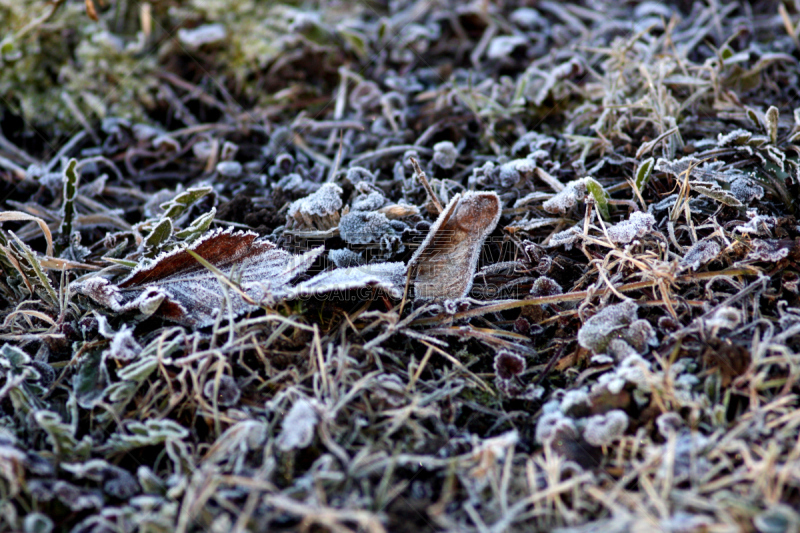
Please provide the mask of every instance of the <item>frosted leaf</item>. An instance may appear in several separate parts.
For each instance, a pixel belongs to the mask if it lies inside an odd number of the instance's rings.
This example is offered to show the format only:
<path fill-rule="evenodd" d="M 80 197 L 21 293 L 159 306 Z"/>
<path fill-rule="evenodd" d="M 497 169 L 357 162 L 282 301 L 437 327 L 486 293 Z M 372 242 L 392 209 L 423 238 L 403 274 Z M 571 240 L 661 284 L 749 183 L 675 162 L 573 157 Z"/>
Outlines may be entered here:
<path fill-rule="evenodd" d="M 499 197 L 494 192 L 477 192 L 469 191 L 462 195 L 458 194 L 448 203 L 431 228 L 426 238 L 409 261 L 409 268 L 416 268 L 415 293 L 417 299 L 447 299 L 456 300 L 467 295 L 472 285 L 473 277 L 484 241 L 495 228 L 500 217 L 502 204 Z"/>
<path fill-rule="evenodd" d="M 690 267 L 695 271 L 705 264 L 714 260 L 719 255 L 721 248 L 719 244 L 713 240 L 703 240 L 696 243 L 686 251 L 684 256 L 681 260 L 681 264 L 686 267 Z"/>
<path fill-rule="evenodd" d="M 488 161 L 481 166 L 473 169 L 468 181 L 468 185 L 471 187 L 485 187 L 493 183 L 496 176 L 499 170 L 496 164 L 492 161 Z"/>
<path fill-rule="evenodd" d="M 725 205 L 733 207 L 740 207 L 744 205 L 741 200 L 734 195 L 732 191 L 728 191 L 722 188 L 719 184 L 711 182 L 693 180 L 689 182 L 692 190 L 696 192 L 719 202 Z"/>
<path fill-rule="evenodd" d="M 91 509 L 100 509 L 103 505 L 103 495 L 96 491 L 89 491 L 78 487 L 70 483 L 63 481 L 56 481 L 52 487 L 53 494 L 63 503 L 69 507 L 69 509 L 75 512 Z"/>
<path fill-rule="evenodd" d="M 494 367 L 496 376 L 501 379 L 508 380 L 523 373 L 526 367 L 525 359 L 520 355 L 507 350 L 500 350 L 494 358 Z"/>
<path fill-rule="evenodd" d="M 768 262 L 774 263 L 788 257 L 790 250 L 794 244 L 793 241 L 767 240 L 755 239 L 752 243 L 753 248 L 747 255 L 748 260 Z"/>
<path fill-rule="evenodd" d="M 583 434 L 585 441 L 594 446 L 606 446 L 611 444 L 615 438 L 623 436 L 629 424 L 629 420 L 627 414 L 621 410 L 612 410 L 604 414 L 592 416 L 587 420 Z"/>
<path fill-rule="evenodd" d="M 276 440 L 277 448 L 285 452 L 295 449 L 300 449 L 308 447 L 313 440 L 315 428 L 318 422 L 318 416 L 313 404 L 305 398 L 301 398 L 295 402 L 283 421 L 281 431 Z"/>
<path fill-rule="evenodd" d="M 622 331 L 621 335 L 623 339 L 639 352 L 643 352 L 648 345 L 657 347 L 658 343 L 656 333 L 648 321 L 641 319 L 633 321 L 629 326 Z"/>
<path fill-rule="evenodd" d="M 753 135 L 751 132 L 743 129 L 737 129 L 725 134 L 718 134 L 717 146 L 722 147 L 729 146 L 744 145 L 748 143 Z"/>
<path fill-rule="evenodd" d="M 566 250 L 570 250 L 575 242 L 581 239 L 583 234 L 582 228 L 578 226 L 573 226 L 573 227 L 563 231 L 551 235 L 547 245 L 548 248 L 558 247 L 556 246 L 564 245 Z"/>
<path fill-rule="evenodd" d="M 223 24 L 206 24 L 192 29 L 182 28 L 178 30 L 177 36 L 180 43 L 190 51 L 196 50 L 205 45 L 220 43 L 226 40 L 227 36 L 227 32 Z"/>
<path fill-rule="evenodd" d="M 782 503 L 772 503 L 767 510 L 756 515 L 753 519 L 753 524 L 759 533 L 787 533 L 800 530 L 800 514 L 790 506 Z M 709 520 L 709 529 L 712 522 Z"/>
<path fill-rule="evenodd" d="M 365 299 L 370 294 L 373 288 L 382 290 L 394 298 L 402 298 L 406 277 L 406 265 L 401 262 L 389 262 L 385 263 L 377 263 L 347 268 L 340 268 L 319 274 L 310 279 L 295 286 L 289 293 L 292 298 L 361 289 L 369 289 L 368 293 L 364 294 Z"/>
<path fill-rule="evenodd" d="M 37 512 L 30 512 L 25 517 L 23 521 L 23 533 L 51 533 L 54 527 L 52 520 L 45 514 Z"/>
<path fill-rule="evenodd" d="M 103 483 L 103 491 L 114 498 L 126 500 L 141 492 L 140 487 L 136 478 L 126 470 L 109 464 L 110 469 L 105 472 Z"/>
<path fill-rule="evenodd" d="M 660 202 L 653 203 L 648 206 L 648 213 L 656 213 L 670 209 L 674 206 L 678 198 L 678 194 L 672 194 L 659 201 Z"/>
<path fill-rule="evenodd" d="M 535 153 L 540 151 L 547 152 L 555 145 L 556 141 L 553 137 L 536 132 L 528 132 L 523 135 L 512 145 L 511 152 L 514 155 L 526 150 L 530 153 Z"/>
<path fill-rule="evenodd" d="M 217 164 L 216 169 L 219 174 L 224 177 L 239 177 L 242 173 L 242 166 L 240 162 L 234 161 L 222 161 Z"/>
<path fill-rule="evenodd" d="M 713 315 L 705 323 L 706 327 L 715 331 L 720 329 L 733 330 L 742 322 L 742 312 L 735 308 L 728 306 L 723 306 L 715 311 Z"/>
<path fill-rule="evenodd" d="M 534 162 L 528 159 L 518 159 L 503 164 L 499 167 L 498 175 L 500 186 L 504 188 L 509 188 L 517 185 L 523 177 L 532 175 L 535 170 L 536 166 Z"/>
<path fill-rule="evenodd" d="M 685 179 L 687 170 L 691 169 L 690 174 L 690 178 L 696 180 L 705 182 L 714 181 L 730 183 L 737 178 L 745 176 L 744 172 L 737 168 L 725 168 L 726 163 L 723 161 L 710 161 L 702 162 L 698 159 L 692 156 L 688 156 L 676 160 L 670 161 L 660 158 L 656 164 L 657 170 L 671 174 L 682 183 Z"/>
<path fill-rule="evenodd" d="M 672 412 L 668 412 L 659 416 L 656 420 L 656 426 L 660 434 L 664 439 L 668 439 L 673 432 L 677 434 L 685 425 L 684 421 L 678 413 Z"/>
<path fill-rule="evenodd" d="M 647 379 L 647 373 L 651 365 L 639 355 L 635 354 L 629 356 L 620 362 L 613 372 L 606 373 L 600 376 L 592 389 L 595 392 L 604 388 L 613 394 L 618 394 L 624 389 L 627 384 L 633 384 L 641 391 L 648 392 L 650 389 Z"/>
<path fill-rule="evenodd" d="M 574 416 L 581 411 L 588 410 L 591 406 L 590 397 L 586 390 L 581 388 L 567 391 L 561 400 L 559 407 L 562 412 L 568 415 Z"/>
<path fill-rule="evenodd" d="M 339 268 L 346 268 L 358 266 L 364 264 L 364 259 L 362 253 L 357 253 L 347 248 L 341 249 L 328 250 L 328 257 L 335 266 Z"/>
<path fill-rule="evenodd" d="M 731 182 L 731 192 L 738 200 L 744 204 L 748 204 L 754 200 L 763 198 L 765 190 L 752 179 L 748 177 L 743 176 L 735 179 Z"/>
<path fill-rule="evenodd" d="M 511 36 L 502 36 L 496 37 L 491 40 L 486 53 L 488 59 L 495 60 L 508 58 L 517 47 L 522 47 L 528 43 L 528 39 L 519 35 L 513 35 Z"/>
<path fill-rule="evenodd" d="M 535 297 L 541 297 L 557 295 L 564 293 L 562 288 L 554 279 L 544 276 L 542 276 L 535 281 L 529 293 Z"/>
<path fill-rule="evenodd" d="M 638 353 L 637 349 L 635 348 L 625 340 L 617 338 L 613 338 L 609 343 L 607 349 L 608 353 L 613 356 L 613 359 L 617 361 L 621 361 L 633 355 L 637 355 Z"/>
<path fill-rule="evenodd" d="M 86 296 L 118 313 L 137 311 L 146 316 L 154 314 L 166 319 L 197 328 L 208 326 L 214 323 L 219 312 L 228 315 L 226 293 L 235 317 L 259 307 L 245 300 L 235 291 L 217 279 L 216 275 L 194 259 L 186 250 L 191 250 L 219 270 L 226 277 L 235 279 L 249 298 L 256 302 L 279 299 L 286 295 L 290 280 L 307 270 L 325 248 L 319 247 L 299 256 L 293 255 L 269 242 L 255 239 L 259 236 L 252 232 L 228 231 L 214 230 L 192 243 L 157 257 L 150 265 L 136 268 L 130 275 L 117 284 L 98 276 L 71 285 L 72 291 Z"/>
<path fill-rule="evenodd" d="M 373 108 L 379 106 L 382 95 L 380 88 L 375 82 L 367 80 L 359 82 L 349 95 L 349 100 L 350 104 L 358 113 L 362 115 L 369 112 Z"/>
<path fill-rule="evenodd" d="M 115 333 L 108 348 L 103 355 L 110 358 L 121 361 L 130 361 L 138 357 L 142 350 L 141 345 L 133 338 L 133 328 L 123 326 L 119 331 Z"/>
<path fill-rule="evenodd" d="M 441 141 L 433 145 L 434 154 L 433 152 L 433 163 L 444 169 L 451 169 L 455 164 L 459 154 L 454 144 L 450 141 Z"/>
<path fill-rule="evenodd" d="M 745 234 L 769 234 L 769 229 L 773 228 L 777 223 L 776 217 L 772 216 L 758 214 L 756 210 L 748 210 L 747 215 L 750 219 L 746 224 L 737 227 L 733 230 Z"/>
<path fill-rule="evenodd" d="M 367 244 L 376 242 L 380 242 L 383 237 L 388 236 L 399 236 L 407 225 L 398 221 L 390 221 L 384 214 L 376 212 L 358 211 L 354 211 L 342 216 L 339 225 L 339 230 L 341 238 L 347 243 L 352 244 Z"/>
<path fill-rule="evenodd" d="M 372 190 L 367 192 L 366 194 L 361 194 L 351 201 L 351 207 L 352 211 L 374 211 L 379 209 L 387 203 L 387 200 L 381 192 Z"/>
<path fill-rule="evenodd" d="M 553 214 L 563 214 L 576 205 L 584 200 L 587 192 L 587 185 L 585 179 L 579 179 L 567 183 L 564 189 L 548 200 L 543 203 L 542 208 L 546 211 Z"/>
<path fill-rule="evenodd" d="M 224 374 L 219 377 L 219 384 L 217 390 L 216 376 L 210 377 L 205 384 L 203 391 L 204 395 L 209 401 L 213 401 L 215 391 L 217 391 L 217 401 L 218 405 L 225 407 L 231 406 L 236 404 L 241 396 L 241 392 L 234 378 L 228 375 Z"/>
<path fill-rule="evenodd" d="M 638 305 L 629 299 L 618 304 L 608 306 L 587 320 L 578 332 L 578 341 L 581 346 L 599 353 L 605 350 L 612 336 L 616 336 L 636 319 Z"/>
<path fill-rule="evenodd" d="M 573 420 L 567 417 L 559 411 L 542 414 L 537 423 L 535 433 L 535 437 L 536 441 L 542 444 L 552 441 L 557 438 L 574 438 L 578 435 Z"/>
<path fill-rule="evenodd" d="M 687 429 L 682 429 L 675 438 L 674 451 L 674 458 L 672 464 L 662 462 L 657 474 L 661 479 L 670 476 L 677 483 L 683 482 L 693 476 L 704 477 L 711 468 L 711 463 L 705 457 L 709 439 L 700 433 L 691 431 Z M 662 457 L 670 453 L 671 442 L 666 442 L 660 450 L 654 450 L 650 453 L 659 453 Z M 672 472 L 667 471 L 669 466 L 673 468 Z"/>
<path fill-rule="evenodd" d="M 511 22 L 521 27 L 528 29 L 541 28 L 549 25 L 549 22 L 535 9 L 528 7 L 521 7 L 512 12 L 509 18 Z"/>
<path fill-rule="evenodd" d="M 324 230 L 335 226 L 339 221 L 339 211 L 343 206 L 341 198 L 342 190 L 338 185 L 331 183 L 324 183 L 317 191 L 306 197 L 293 202 L 290 206 L 287 215 L 287 223 L 293 227 L 303 227 Z"/>
<path fill-rule="evenodd" d="M 637 211 L 631 214 L 628 220 L 622 221 L 608 228 L 607 231 L 608 236 L 612 242 L 626 244 L 632 242 L 635 238 L 640 238 L 652 231 L 656 221 L 653 215 Z"/>
<path fill-rule="evenodd" d="M 92 459 L 82 463 L 62 463 L 61 467 L 72 474 L 76 479 L 88 479 L 97 482 L 103 483 L 103 490 L 108 494 L 119 499 L 127 499 L 134 495 L 140 491 L 138 483 L 135 477 L 126 470 L 117 466 L 111 464 L 101 459 Z"/>
<path fill-rule="evenodd" d="M 593 355 L 590 359 L 591 364 L 599 366 L 615 363 L 615 358 L 609 355 L 605 354 L 599 354 L 597 355 Z"/>

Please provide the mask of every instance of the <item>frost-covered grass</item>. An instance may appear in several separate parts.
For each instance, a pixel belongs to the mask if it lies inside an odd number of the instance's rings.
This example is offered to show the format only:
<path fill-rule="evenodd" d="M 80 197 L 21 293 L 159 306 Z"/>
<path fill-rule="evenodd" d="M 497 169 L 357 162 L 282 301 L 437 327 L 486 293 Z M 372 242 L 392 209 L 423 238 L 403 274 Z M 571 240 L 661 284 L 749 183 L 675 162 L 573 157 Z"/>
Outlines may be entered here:
<path fill-rule="evenodd" d="M 443 2 L 400 0 L 388 2 L 92 1 L 0 1 L 0 188 L 0 530 L 33 532 L 464 531 L 730 531 L 791 532 L 800 529 L 798 354 L 800 350 L 800 237 L 797 198 L 800 193 L 800 6 L 795 2 Z"/>

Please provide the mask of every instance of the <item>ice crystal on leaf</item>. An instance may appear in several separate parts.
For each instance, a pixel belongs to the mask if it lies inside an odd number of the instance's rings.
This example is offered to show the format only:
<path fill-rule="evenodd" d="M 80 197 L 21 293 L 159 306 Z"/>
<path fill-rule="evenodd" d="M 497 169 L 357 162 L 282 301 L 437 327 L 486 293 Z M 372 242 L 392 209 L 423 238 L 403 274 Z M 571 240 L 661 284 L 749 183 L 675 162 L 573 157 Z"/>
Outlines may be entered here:
<path fill-rule="evenodd" d="M 346 268 L 339 268 L 319 274 L 308 280 L 299 284 L 289 291 L 291 297 L 307 296 L 369 288 L 380 289 L 395 298 L 402 298 L 405 283 L 406 267 L 403 262 L 388 262 L 386 263 L 376 263 Z"/>
<path fill-rule="evenodd" d="M 696 271 L 703 265 L 714 260 L 719 255 L 721 248 L 719 244 L 713 240 L 703 240 L 696 243 L 687 250 L 681 261 L 682 266 L 690 267 Z"/>
<path fill-rule="evenodd" d="M 324 230 L 335 226 L 339 221 L 339 211 L 343 206 L 341 198 L 342 190 L 339 186 L 332 183 L 325 183 L 317 191 L 306 197 L 298 200 L 290 205 L 287 216 L 287 220 L 292 227 L 314 228 Z"/>
<path fill-rule="evenodd" d="M 580 202 L 584 200 L 587 190 L 587 184 L 585 179 L 579 179 L 568 183 L 564 189 L 548 200 L 543 203 L 542 208 L 549 213 L 556 214 L 561 214 L 565 213 Z"/>
<path fill-rule="evenodd" d="M 637 211 L 631 214 L 628 220 L 624 220 L 608 228 L 607 233 L 612 242 L 626 244 L 631 242 L 635 239 L 640 238 L 652 231 L 656 221 L 653 215 Z"/>
<path fill-rule="evenodd" d="M 583 435 L 585 440 L 590 444 L 594 446 L 603 446 L 611 444 L 615 438 L 623 435 L 628 426 L 629 422 L 627 414 L 621 410 L 612 410 L 604 414 L 592 416 L 587 420 Z"/>

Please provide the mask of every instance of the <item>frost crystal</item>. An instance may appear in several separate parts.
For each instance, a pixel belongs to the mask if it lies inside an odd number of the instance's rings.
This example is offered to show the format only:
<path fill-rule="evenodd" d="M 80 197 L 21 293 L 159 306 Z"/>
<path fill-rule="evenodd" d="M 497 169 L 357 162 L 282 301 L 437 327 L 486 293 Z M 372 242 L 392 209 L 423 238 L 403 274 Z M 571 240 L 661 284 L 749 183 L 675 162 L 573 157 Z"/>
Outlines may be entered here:
<path fill-rule="evenodd" d="M 433 157 L 433 163 L 444 169 L 450 169 L 455 165 L 458 155 L 458 151 L 453 143 L 449 141 L 443 141 L 435 144 L 433 147 L 434 152 Z"/>
<path fill-rule="evenodd" d="M 542 208 L 546 211 L 553 214 L 562 214 L 569 210 L 580 202 L 584 200 L 587 189 L 586 179 L 579 179 L 568 183 L 564 189 L 542 204 Z"/>
<path fill-rule="evenodd" d="M 635 238 L 640 238 L 652 231 L 656 221 L 653 215 L 637 211 L 631 214 L 628 220 L 622 221 L 608 228 L 607 231 L 608 236 L 612 242 L 626 244 L 632 242 Z"/>
<path fill-rule="evenodd" d="M 219 377 L 218 390 L 215 376 L 208 380 L 205 385 L 203 391 L 205 397 L 211 401 L 214 397 L 215 389 L 217 392 L 217 404 L 224 407 L 235 405 L 239 400 L 241 393 L 236 381 L 230 376 L 224 374 Z"/>
<path fill-rule="evenodd" d="M 374 191 L 369 191 L 365 194 L 361 194 L 351 201 L 351 209 L 354 211 L 373 211 L 379 209 L 387 203 L 385 196 L 381 192 L 372 190 Z"/>
<path fill-rule="evenodd" d="M 343 207 L 341 198 L 342 190 L 339 186 L 332 183 L 325 183 L 317 191 L 310 195 L 294 202 L 290 205 L 287 216 L 287 221 L 291 227 L 304 227 L 324 230 L 334 226 L 339 222 L 339 210 Z"/>
<path fill-rule="evenodd" d="M 328 256 L 337 268 L 345 268 L 354 267 L 364 264 L 364 259 L 361 253 L 357 253 L 347 248 L 341 249 L 333 249 L 328 251 Z"/>
<path fill-rule="evenodd" d="M 590 444 L 594 446 L 606 446 L 612 443 L 615 438 L 623 435 L 628 426 L 629 422 L 627 414 L 621 410 L 613 410 L 601 415 L 596 415 L 589 418 L 584 429 L 584 439 Z"/>
<path fill-rule="evenodd" d="M 763 198 L 764 194 L 764 189 L 750 178 L 743 176 L 735 179 L 731 182 L 731 192 L 736 198 L 744 204 L 748 204 L 754 200 Z"/>
<path fill-rule="evenodd" d="M 276 444 L 279 449 L 284 452 L 292 450 L 305 448 L 310 445 L 313 439 L 315 428 L 318 422 L 318 417 L 313 404 L 305 398 L 301 398 L 296 401 L 284 419 L 281 431 L 276 440 Z"/>
<path fill-rule="evenodd" d="M 719 244 L 713 240 L 703 240 L 696 243 L 687 250 L 680 263 L 686 267 L 690 267 L 696 271 L 703 265 L 714 260 L 719 255 L 721 248 Z"/>
<path fill-rule="evenodd" d="M 566 250 L 570 250 L 575 242 L 582 238 L 582 229 L 578 226 L 573 226 L 573 227 L 563 231 L 551 235 L 547 245 L 548 248 L 558 247 L 556 246 L 564 245 Z"/>

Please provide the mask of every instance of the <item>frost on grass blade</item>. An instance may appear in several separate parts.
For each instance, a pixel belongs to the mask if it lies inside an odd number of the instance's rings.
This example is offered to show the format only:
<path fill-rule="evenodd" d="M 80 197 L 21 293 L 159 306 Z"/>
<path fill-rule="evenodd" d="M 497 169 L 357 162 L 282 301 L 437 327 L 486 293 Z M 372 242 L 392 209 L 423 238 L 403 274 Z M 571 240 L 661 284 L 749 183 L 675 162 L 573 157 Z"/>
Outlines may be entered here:
<path fill-rule="evenodd" d="M 228 300 L 234 317 L 255 309 L 257 305 L 247 301 L 194 258 L 187 250 L 194 252 L 238 285 L 253 302 L 271 301 L 285 297 L 290 280 L 308 269 L 314 261 L 324 250 L 318 247 L 300 256 L 295 256 L 266 241 L 256 240 L 257 234 L 250 232 L 234 232 L 230 229 L 225 231 L 215 230 L 190 245 L 159 256 L 149 266 L 138 268 L 118 284 L 113 284 L 105 278 L 96 277 L 71 285 L 73 290 L 116 312 L 137 311 L 146 316 L 154 314 L 191 327 L 203 327 L 213 324 L 220 312 L 225 316 L 229 313 Z"/>
<path fill-rule="evenodd" d="M 496 193 L 470 191 L 462 195 L 456 195 L 444 209 L 429 231 L 428 235 L 409 261 L 409 268 L 416 268 L 415 287 L 416 299 L 456 299 L 464 297 L 469 291 L 484 240 L 495 227 L 501 214 L 501 202 Z"/>

